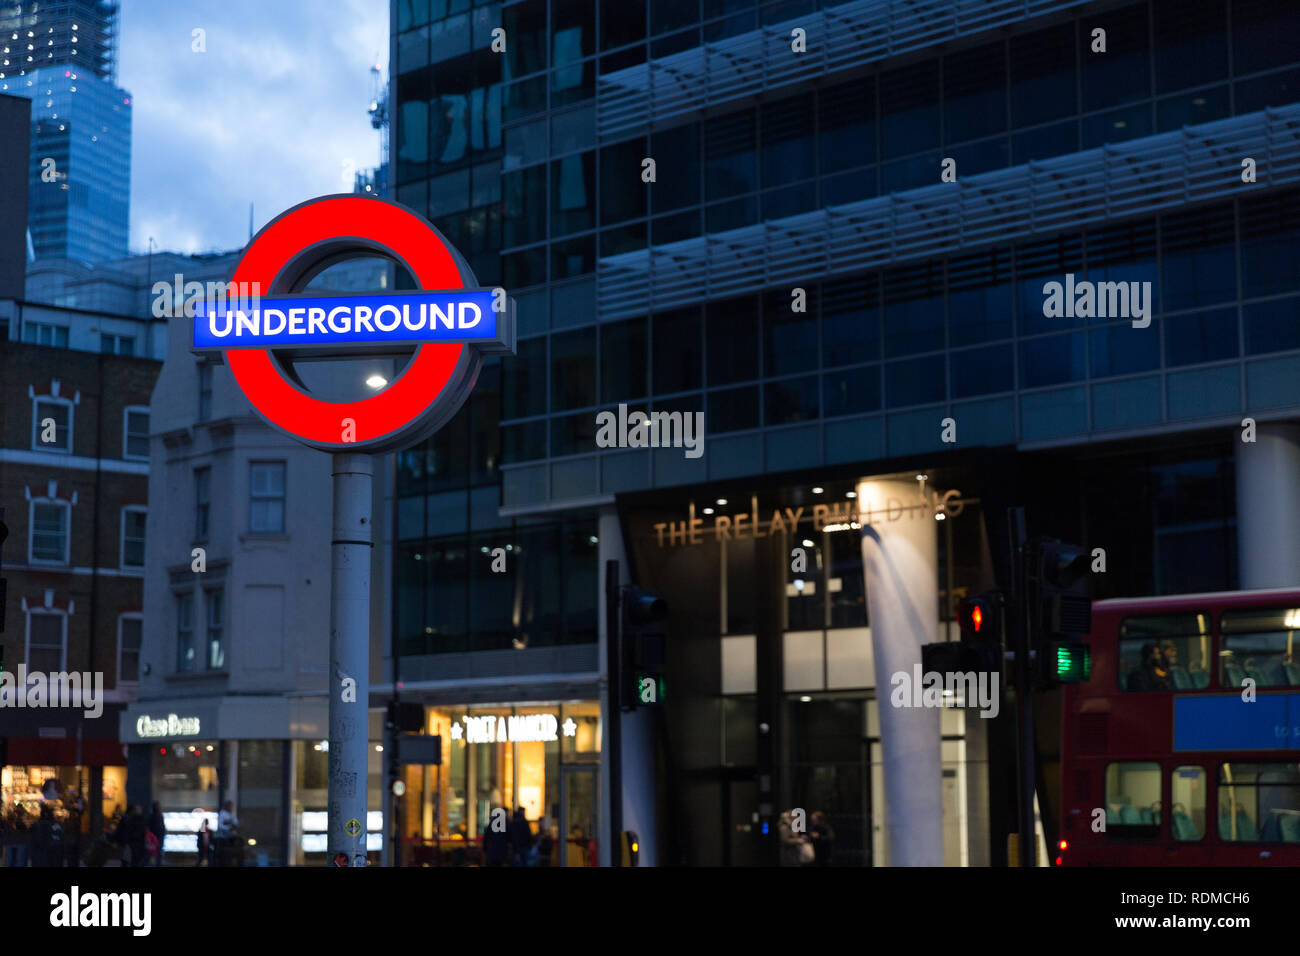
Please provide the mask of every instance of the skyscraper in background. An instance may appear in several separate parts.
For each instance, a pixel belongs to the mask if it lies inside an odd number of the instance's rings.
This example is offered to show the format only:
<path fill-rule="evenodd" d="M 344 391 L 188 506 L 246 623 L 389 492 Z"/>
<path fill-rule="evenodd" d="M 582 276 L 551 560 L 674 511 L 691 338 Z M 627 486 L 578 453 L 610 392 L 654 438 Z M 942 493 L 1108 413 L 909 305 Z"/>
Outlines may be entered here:
<path fill-rule="evenodd" d="M 52 2 L 0 2 L 0 91 L 32 99 L 32 123 L 28 225 L 36 258 L 64 258 L 90 262 L 125 256 L 128 248 L 131 96 L 116 85 L 116 33 L 119 5 L 105 0 L 56 0 Z"/>

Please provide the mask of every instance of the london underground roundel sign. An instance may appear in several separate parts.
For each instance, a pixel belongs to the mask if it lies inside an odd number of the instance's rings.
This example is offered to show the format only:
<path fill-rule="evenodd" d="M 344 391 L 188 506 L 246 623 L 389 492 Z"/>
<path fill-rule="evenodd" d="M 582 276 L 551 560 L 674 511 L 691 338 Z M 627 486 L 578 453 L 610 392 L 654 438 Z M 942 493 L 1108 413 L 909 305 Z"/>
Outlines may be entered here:
<path fill-rule="evenodd" d="M 195 304 L 192 348 L 197 352 L 221 352 L 243 394 L 266 421 L 308 446 L 329 451 L 389 451 L 408 447 L 430 436 L 453 416 L 471 392 L 485 354 L 514 353 L 514 304 L 501 289 L 479 289 L 470 268 L 431 223 L 406 207 L 385 200 L 349 195 L 319 197 L 292 208 L 264 227 L 248 245 L 236 267 L 229 289 L 258 289 L 253 299 L 228 299 Z M 281 362 L 301 358 L 354 358 L 412 348 L 416 350 L 400 374 L 380 391 L 359 401 L 335 402 L 314 397 Z M 297 292 L 325 267 L 359 254 L 386 256 L 406 266 L 419 288 L 415 291 L 336 294 Z"/>

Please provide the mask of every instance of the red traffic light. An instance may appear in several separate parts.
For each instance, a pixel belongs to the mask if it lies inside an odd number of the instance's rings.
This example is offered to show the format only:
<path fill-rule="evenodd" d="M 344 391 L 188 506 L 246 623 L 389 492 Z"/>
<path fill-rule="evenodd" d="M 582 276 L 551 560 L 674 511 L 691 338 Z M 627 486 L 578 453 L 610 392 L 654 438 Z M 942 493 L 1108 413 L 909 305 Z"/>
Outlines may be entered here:
<path fill-rule="evenodd" d="M 998 618 L 997 594 L 987 592 L 976 596 L 963 598 L 957 604 L 957 622 L 963 634 L 972 637 L 978 637 L 982 641 L 987 640 L 1000 641 Z"/>

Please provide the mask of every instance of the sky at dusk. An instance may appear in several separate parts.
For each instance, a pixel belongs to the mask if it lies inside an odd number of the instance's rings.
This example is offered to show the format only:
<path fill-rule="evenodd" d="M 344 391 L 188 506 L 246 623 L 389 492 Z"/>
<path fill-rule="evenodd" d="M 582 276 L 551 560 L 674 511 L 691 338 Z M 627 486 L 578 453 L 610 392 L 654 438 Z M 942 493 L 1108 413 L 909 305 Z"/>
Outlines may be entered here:
<path fill-rule="evenodd" d="M 388 1 L 378 0 L 123 0 L 119 24 L 119 84 L 131 94 L 133 104 L 130 251 L 145 252 L 152 236 L 156 249 L 192 253 L 241 248 L 248 240 L 250 202 L 254 204 L 255 230 L 293 205 L 316 196 L 352 190 L 352 172 L 379 164 L 380 134 L 371 127 L 367 111 L 373 89 L 372 65 L 379 64 L 386 78 L 388 58 Z M 205 29 L 206 52 L 194 52 L 194 29 Z"/>

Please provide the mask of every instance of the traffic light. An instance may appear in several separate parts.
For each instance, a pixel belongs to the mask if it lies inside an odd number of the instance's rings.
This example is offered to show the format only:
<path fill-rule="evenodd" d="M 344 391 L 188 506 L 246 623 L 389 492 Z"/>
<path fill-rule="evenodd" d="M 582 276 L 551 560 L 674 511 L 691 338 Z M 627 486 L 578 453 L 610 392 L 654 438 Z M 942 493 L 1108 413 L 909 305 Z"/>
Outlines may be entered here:
<path fill-rule="evenodd" d="M 986 592 L 977 596 L 960 599 L 957 610 L 957 619 L 964 641 L 990 642 L 1001 643 L 1001 633 L 999 595 L 995 592 Z"/>
<path fill-rule="evenodd" d="M 958 602 L 957 619 L 962 632 L 962 642 L 969 648 L 967 655 L 969 666 L 965 669 L 995 673 L 1001 681 L 1004 672 L 1002 594 L 997 591 L 988 591 L 976 596 L 964 598 Z"/>
<path fill-rule="evenodd" d="M 1057 683 L 1078 683 L 1088 680 L 1090 676 L 1091 658 L 1089 645 L 1082 642 L 1055 641 L 1048 645 L 1047 666 Z"/>
<path fill-rule="evenodd" d="M 643 627 L 663 619 L 667 614 L 667 604 L 659 595 L 635 586 L 629 586 L 623 592 L 622 610 L 623 610 L 625 631 L 630 628 Z"/>
<path fill-rule="evenodd" d="M 618 645 L 618 669 L 619 677 L 618 698 L 621 710 L 630 711 L 641 705 L 658 704 L 663 697 L 664 636 L 658 625 L 668 615 L 667 603 L 656 593 L 634 586 L 628 586 L 621 591 L 621 638 Z"/>
<path fill-rule="evenodd" d="M 1051 539 L 1040 539 L 1033 558 L 1033 600 L 1029 625 L 1031 644 L 1036 653 L 1040 683 L 1047 687 L 1086 681 L 1090 676 L 1091 659 L 1089 646 L 1083 639 L 1091 631 L 1091 600 L 1090 555 L 1085 548 Z"/>
<path fill-rule="evenodd" d="M 997 675 L 997 680 L 1001 682 L 1003 671 L 1002 624 L 1001 594 L 996 591 L 988 591 L 977 596 L 959 599 L 956 615 L 962 638 L 957 642 L 927 644 L 922 647 L 922 672 L 953 673 L 989 673 Z M 974 702 L 967 702 L 969 706 L 974 706 Z"/>

